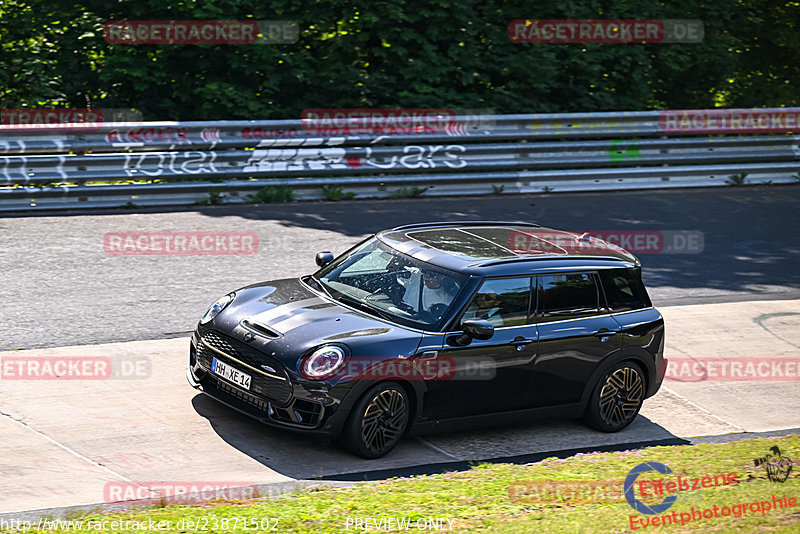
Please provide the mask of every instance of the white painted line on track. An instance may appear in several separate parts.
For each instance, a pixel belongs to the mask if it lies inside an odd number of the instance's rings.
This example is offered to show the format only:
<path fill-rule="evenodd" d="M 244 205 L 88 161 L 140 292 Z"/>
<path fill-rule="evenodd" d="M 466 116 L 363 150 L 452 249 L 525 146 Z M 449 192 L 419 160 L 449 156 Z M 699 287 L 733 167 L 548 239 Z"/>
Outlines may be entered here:
<path fill-rule="evenodd" d="M 84 456 L 52 438 L 33 428 L 0 409 L 0 414 L 16 424 L 32 432 L 50 442 L 70 454 L 92 465 L 97 468 L 106 472 L 122 480 L 136 485 L 140 487 L 144 487 L 122 475 Z"/>
<path fill-rule="evenodd" d="M 723 419 L 710 411 L 695 403 L 686 398 L 670 388 L 662 384 L 661 389 L 666 391 L 674 395 L 691 406 L 696 408 L 700 410 L 723 423 L 734 427 L 741 430 L 743 432 L 748 432 L 746 429 L 729 421 Z"/>

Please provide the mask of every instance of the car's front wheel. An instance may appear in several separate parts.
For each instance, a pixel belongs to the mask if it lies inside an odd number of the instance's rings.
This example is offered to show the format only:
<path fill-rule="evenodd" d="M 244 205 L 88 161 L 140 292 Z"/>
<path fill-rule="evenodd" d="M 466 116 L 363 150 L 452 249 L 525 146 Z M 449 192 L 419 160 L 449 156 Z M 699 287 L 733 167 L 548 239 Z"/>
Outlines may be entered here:
<path fill-rule="evenodd" d="M 344 430 L 342 437 L 343 444 L 352 452 L 362 457 L 372 459 L 379 458 L 385 455 L 396 446 L 406 429 L 409 418 L 409 406 L 408 397 L 403 387 L 394 382 L 388 382 L 375 385 L 364 394 L 354 406 Z"/>
<path fill-rule="evenodd" d="M 616 432 L 628 426 L 636 417 L 643 403 L 645 388 L 643 373 L 638 366 L 629 362 L 622 362 L 614 367 L 599 380 L 592 393 L 585 413 L 584 420 L 595 429 L 606 432 Z"/>

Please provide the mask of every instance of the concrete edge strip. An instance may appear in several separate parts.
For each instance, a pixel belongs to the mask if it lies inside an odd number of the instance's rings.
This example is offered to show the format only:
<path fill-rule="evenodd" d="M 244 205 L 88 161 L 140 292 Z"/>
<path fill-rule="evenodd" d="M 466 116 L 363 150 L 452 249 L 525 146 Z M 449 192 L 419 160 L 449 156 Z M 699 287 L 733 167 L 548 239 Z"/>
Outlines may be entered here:
<path fill-rule="evenodd" d="M 154 507 L 154 498 L 148 498 L 115 503 L 107 503 L 103 502 L 11 512 L 0 513 L 0 521 L 30 522 L 34 527 L 44 518 L 55 520 L 62 519 L 78 514 L 93 513 L 108 511 L 117 511 L 122 512 L 137 508 L 145 509 Z M 313 487 L 323 486 L 334 487 L 349 487 L 359 483 L 348 481 L 330 481 L 302 479 L 237 487 L 227 487 L 224 491 L 245 490 L 257 489 L 258 495 L 253 500 L 297 492 Z M 173 504 L 196 504 L 209 500 L 200 492 L 184 493 L 179 496 L 182 502 L 176 502 Z"/>
<path fill-rule="evenodd" d="M 800 427 L 792 428 L 764 431 L 756 432 L 749 432 L 731 433 L 719 435 L 711 435 L 691 437 L 687 438 L 692 445 L 707 444 L 725 443 L 750 439 L 765 438 L 783 437 L 800 434 Z"/>

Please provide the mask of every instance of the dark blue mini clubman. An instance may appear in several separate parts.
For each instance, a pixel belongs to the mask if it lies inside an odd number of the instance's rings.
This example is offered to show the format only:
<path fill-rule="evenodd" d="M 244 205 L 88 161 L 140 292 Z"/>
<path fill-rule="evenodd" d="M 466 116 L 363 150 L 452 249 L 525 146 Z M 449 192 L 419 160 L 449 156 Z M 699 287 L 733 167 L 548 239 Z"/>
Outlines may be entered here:
<path fill-rule="evenodd" d="M 531 223 L 479 222 L 413 224 L 379 232 L 337 257 L 327 251 L 316 254 L 317 272 L 303 277 L 259 283 L 237 290 L 216 301 L 202 317 L 192 337 L 187 377 L 191 385 L 221 402 L 267 424 L 341 442 L 356 455 L 375 459 L 388 453 L 405 433 L 452 431 L 480 425 L 505 425 L 542 417 L 582 417 L 591 426 L 606 433 L 621 430 L 633 421 L 645 400 L 659 390 L 666 368 L 663 318 L 652 305 L 642 282 L 639 260 L 621 248 L 588 235 L 547 229 Z"/>

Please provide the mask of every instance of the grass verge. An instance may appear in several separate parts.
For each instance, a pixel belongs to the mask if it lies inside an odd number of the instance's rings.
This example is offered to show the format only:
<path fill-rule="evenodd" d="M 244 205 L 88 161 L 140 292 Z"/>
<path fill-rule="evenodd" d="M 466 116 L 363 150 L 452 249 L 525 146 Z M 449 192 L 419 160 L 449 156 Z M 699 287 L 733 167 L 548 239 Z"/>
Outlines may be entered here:
<path fill-rule="evenodd" d="M 267 499 L 244 501 L 213 501 L 199 505 L 175 505 L 130 511 L 101 513 L 70 518 L 84 524 L 37 530 L 34 524 L 32 532 L 98 532 L 90 527 L 92 521 L 136 521 L 151 524 L 171 520 L 172 529 L 106 529 L 102 532 L 272 532 L 327 533 L 369 531 L 375 532 L 406 531 L 391 517 L 407 521 L 408 531 L 437 531 L 434 527 L 453 532 L 551 533 L 574 532 L 800 532 L 800 435 L 776 438 L 763 438 L 729 443 L 647 448 L 620 452 L 580 454 L 566 459 L 549 459 L 529 465 L 481 464 L 467 471 L 358 484 L 349 488 L 320 487 Z M 697 478 L 702 487 L 703 478 L 722 480 L 721 474 L 736 482 L 674 493 L 678 500 L 665 512 L 652 516 L 635 511 L 626 501 L 621 487 L 632 468 L 645 462 L 658 462 L 672 469 L 672 474 L 642 473 L 633 488 L 638 499 L 650 506 L 661 502 L 666 494 L 642 497 L 640 481 L 662 479 L 662 484 Z M 765 457 L 783 473 L 790 469 L 785 482 L 770 481 L 765 466 L 755 460 Z M 764 504 L 758 511 L 751 504 L 769 500 L 771 509 L 775 498 L 795 499 L 795 506 L 767 510 Z M 674 515 L 679 523 L 642 527 L 643 520 Z M 716 505 L 719 517 L 697 518 L 705 509 L 713 510 Z M 787 460 L 778 465 L 779 454 L 769 451 L 776 446 Z M 695 517 L 680 524 L 682 513 Z M 187 521 L 195 522 L 193 528 L 186 528 Z M 176 527 L 182 519 L 184 528 Z"/>

